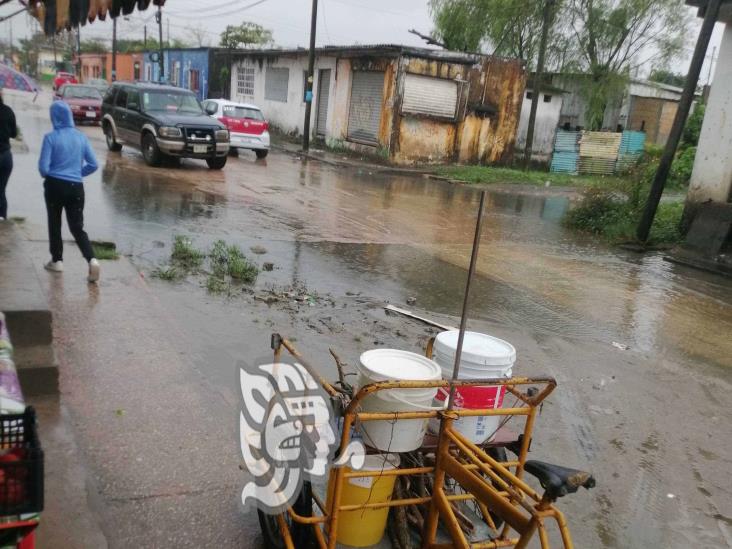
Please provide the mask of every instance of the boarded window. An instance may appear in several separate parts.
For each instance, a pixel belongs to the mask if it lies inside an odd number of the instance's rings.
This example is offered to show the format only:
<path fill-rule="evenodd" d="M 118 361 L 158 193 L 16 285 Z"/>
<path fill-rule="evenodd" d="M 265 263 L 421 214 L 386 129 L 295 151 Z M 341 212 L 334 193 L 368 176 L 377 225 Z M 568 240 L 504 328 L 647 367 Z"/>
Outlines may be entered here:
<path fill-rule="evenodd" d="M 239 67 L 237 74 L 237 94 L 245 96 L 254 96 L 255 72 L 255 68 L 247 67 Z"/>
<path fill-rule="evenodd" d="M 288 94 L 289 72 L 289 68 L 278 68 L 268 67 L 266 71 L 265 84 L 265 99 L 274 101 L 287 102 Z"/>
<path fill-rule="evenodd" d="M 189 89 L 197 93 L 200 89 L 200 71 L 191 69 L 189 72 Z"/>
<path fill-rule="evenodd" d="M 353 73 L 347 135 L 349 139 L 378 145 L 378 133 L 381 120 L 384 80 L 384 72 L 368 71 L 354 71 Z"/>
<path fill-rule="evenodd" d="M 458 85 L 456 81 L 412 74 L 407 74 L 405 79 L 402 112 L 427 115 L 452 119 L 456 117 L 458 97 Z"/>

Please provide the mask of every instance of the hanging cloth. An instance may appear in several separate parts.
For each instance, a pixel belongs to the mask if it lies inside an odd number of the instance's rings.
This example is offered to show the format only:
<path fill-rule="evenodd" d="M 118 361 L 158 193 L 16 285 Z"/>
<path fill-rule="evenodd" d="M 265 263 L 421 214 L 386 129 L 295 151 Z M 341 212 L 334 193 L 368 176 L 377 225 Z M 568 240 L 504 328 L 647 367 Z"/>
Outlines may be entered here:
<path fill-rule="evenodd" d="M 69 20 L 70 0 L 56 0 L 56 32 L 69 28 Z"/>

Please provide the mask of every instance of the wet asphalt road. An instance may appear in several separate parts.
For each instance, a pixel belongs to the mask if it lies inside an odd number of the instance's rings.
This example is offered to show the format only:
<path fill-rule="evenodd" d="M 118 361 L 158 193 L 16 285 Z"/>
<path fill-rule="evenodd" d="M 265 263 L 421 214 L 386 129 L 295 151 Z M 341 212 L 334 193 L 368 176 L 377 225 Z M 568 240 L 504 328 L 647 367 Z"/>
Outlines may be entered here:
<path fill-rule="evenodd" d="M 569 204 L 566 194 L 490 193 L 472 308 L 473 328 L 506 338 L 518 348 L 517 374 L 554 374 L 560 385 L 545 408 L 536 437 L 535 458 L 591 469 L 598 477 L 598 488 L 563 501 L 578 547 L 732 547 L 732 496 L 727 478 L 732 462 L 729 393 L 732 369 L 732 285 L 729 281 L 665 262 L 658 253 L 641 256 L 612 250 L 594 240 L 567 233 L 558 222 Z M 202 249 L 220 237 L 247 250 L 256 245 L 267 250 L 263 255 L 249 254 L 256 262 L 273 261 L 276 270 L 260 274 L 253 294 L 298 283 L 330 300 L 307 308 L 264 304 L 250 295 L 228 298 L 208 295 L 198 279 L 172 284 L 152 279 L 151 288 L 175 322 L 196 369 L 235 408 L 234 361 L 266 355 L 270 330 L 293 334 L 306 351 L 321 360 L 332 345 L 353 363 L 360 352 L 378 345 L 419 349 L 426 336 L 423 326 L 385 318 L 379 307 L 387 301 L 401 305 L 414 296 L 418 311 L 454 322 L 459 310 L 479 193 L 427 179 L 347 170 L 277 152 L 258 162 L 251 152 L 232 159 L 222 172 L 209 171 L 203 162 L 184 161 L 179 168 L 147 168 L 138 152 L 107 153 L 99 127 L 85 127 L 103 168 L 87 180 L 86 226 L 93 239 L 114 241 L 148 279 L 153 269 L 167 262 L 173 235 L 188 234 Z M 44 102 L 12 98 L 30 152 L 14 156 L 16 166 L 8 191 L 10 214 L 25 217 L 25 231 L 33 240 L 45 240 L 41 182 L 35 169 L 41 136 L 48 128 Z M 629 346 L 623 351 L 612 342 Z"/>

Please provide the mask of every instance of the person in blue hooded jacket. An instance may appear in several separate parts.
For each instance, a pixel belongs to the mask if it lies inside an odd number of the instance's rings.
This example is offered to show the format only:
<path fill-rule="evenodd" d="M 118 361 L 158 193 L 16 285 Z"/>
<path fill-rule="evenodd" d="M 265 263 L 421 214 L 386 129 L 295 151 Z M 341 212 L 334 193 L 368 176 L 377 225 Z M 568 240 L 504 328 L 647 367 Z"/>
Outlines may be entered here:
<path fill-rule="evenodd" d="M 87 137 L 74 127 L 73 117 L 70 107 L 62 101 L 55 101 L 50 107 L 50 115 L 54 130 L 44 136 L 39 162 L 39 171 L 44 180 L 44 194 L 48 217 L 48 225 L 51 259 L 44 267 L 51 272 L 63 272 L 63 246 L 61 233 L 62 213 L 65 209 L 68 226 L 82 254 L 89 264 L 88 282 L 98 282 L 100 269 L 87 234 L 83 226 L 83 214 L 85 197 L 83 178 L 98 170 L 98 164 Z"/>

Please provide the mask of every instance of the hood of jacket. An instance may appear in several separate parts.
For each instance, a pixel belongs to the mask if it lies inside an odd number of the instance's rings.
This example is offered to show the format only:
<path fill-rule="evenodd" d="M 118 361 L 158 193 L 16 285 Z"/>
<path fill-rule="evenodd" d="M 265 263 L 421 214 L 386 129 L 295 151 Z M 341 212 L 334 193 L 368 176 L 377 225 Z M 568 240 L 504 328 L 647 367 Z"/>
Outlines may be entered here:
<path fill-rule="evenodd" d="M 73 115 L 69 105 L 62 101 L 54 101 L 50 108 L 50 115 L 53 126 L 56 130 L 70 127 L 74 127 Z"/>

